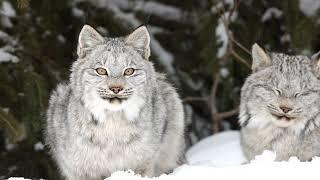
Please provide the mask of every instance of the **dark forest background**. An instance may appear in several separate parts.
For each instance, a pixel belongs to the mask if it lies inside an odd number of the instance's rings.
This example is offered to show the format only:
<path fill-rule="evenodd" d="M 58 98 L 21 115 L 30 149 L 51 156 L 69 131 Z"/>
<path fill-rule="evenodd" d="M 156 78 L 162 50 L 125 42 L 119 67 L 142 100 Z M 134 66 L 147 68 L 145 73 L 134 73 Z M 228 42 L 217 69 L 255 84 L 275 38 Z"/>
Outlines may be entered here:
<path fill-rule="evenodd" d="M 37 178 L 60 179 L 55 166 L 49 157 L 42 138 L 42 126 L 50 92 L 60 82 L 68 79 L 70 66 L 76 58 L 77 37 L 83 25 L 88 24 L 94 27 L 103 35 L 112 37 L 126 35 L 141 24 L 147 24 L 152 38 L 152 59 L 158 71 L 165 72 L 170 80 L 177 88 L 183 100 L 186 113 L 187 130 L 186 139 L 189 146 L 208 136 L 218 132 L 233 129 L 239 129 L 237 118 L 240 89 L 245 79 L 251 71 L 251 59 L 250 50 L 253 43 L 257 42 L 268 51 L 276 51 L 291 54 L 300 54 L 311 55 L 320 49 L 320 21 L 319 0 L 175 0 L 0 0 L 0 179 L 12 176 L 23 176 L 29 178 Z"/>

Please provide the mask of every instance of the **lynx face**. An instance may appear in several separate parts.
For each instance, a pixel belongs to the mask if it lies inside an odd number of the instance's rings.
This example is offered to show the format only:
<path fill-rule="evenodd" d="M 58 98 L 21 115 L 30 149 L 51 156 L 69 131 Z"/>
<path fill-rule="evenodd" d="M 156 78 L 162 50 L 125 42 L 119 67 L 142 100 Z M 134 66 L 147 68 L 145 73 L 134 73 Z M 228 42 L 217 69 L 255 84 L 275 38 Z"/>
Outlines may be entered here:
<path fill-rule="evenodd" d="M 90 62 L 88 69 L 84 70 L 85 88 L 93 97 L 101 99 L 108 110 L 118 110 L 123 108 L 128 103 L 127 101 L 136 96 L 139 96 L 139 92 L 143 91 L 146 81 L 147 75 L 148 62 L 141 57 L 141 55 L 122 44 L 122 46 L 118 45 L 115 49 L 114 44 L 118 42 L 114 40 L 110 40 L 105 44 L 97 47 L 87 56 Z"/>
<path fill-rule="evenodd" d="M 123 38 L 104 38 L 99 34 L 93 28 L 85 26 L 80 33 L 79 38 L 78 52 L 79 58 L 73 67 L 74 79 L 80 83 L 74 86 L 82 88 L 82 96 L 81 98 L 86 106 L 93 111 L 94 114 L 102 114 L 105 110 L 118 111 L 128 108 L 132 108 L 136 111 L 140 106 L 144 104 L 145 89 L 146 89 L 148 77 L 150 77 L 152 72 L 152 64 L 148 60 L 150 48 L 149 46 L 150 40 L 148 32 L 144 26 L 137 29 L 129 35 Z"/>
<path fill-rule="evenodd" d="M 305 56 L 291 56 L 283 54 L 272 54 L 270 57 L 263 52 L 262 49 L 258 49 L 259 52 L 253 52 L 254 59 L 253 66 L 254 73 L 247 79 L 242 91 L 240 122 L 243 126 L 265 127 L 272 124 L 281 128 L 287 128 L 296 132 L 317 126 L 320 124 L 316 119 L 320 112 L 320 82 L 317 77 L 317 63 Z"/>

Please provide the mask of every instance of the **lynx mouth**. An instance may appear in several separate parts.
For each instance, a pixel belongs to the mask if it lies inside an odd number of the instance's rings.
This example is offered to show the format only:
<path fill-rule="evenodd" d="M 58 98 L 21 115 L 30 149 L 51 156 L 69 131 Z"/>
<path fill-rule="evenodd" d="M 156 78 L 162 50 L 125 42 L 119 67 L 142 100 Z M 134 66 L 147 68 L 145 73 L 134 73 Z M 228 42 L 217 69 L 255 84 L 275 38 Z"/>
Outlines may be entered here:
<path fill-rule="evenodd" d="M 278 121 L 287 121 L 288 122 L 293 120 L 294 118 L 295 117 L 291 117 L 284 115 L 277 115 L 273 114 L 271 115 L 275 116 Z"/>
<path fill-rule="evenodd" d="M 101 98 L 110 102 L 111 103 L 121 103 L 127 100 L 129 98 L 125 97 L 101 97 Z"/>
<path fill-rule="evenodd" d="M 290 121 L 294 118 L 290 118 L 286 116 L 281 116 L 277 117 L 278 120 L 285 121 Z"/>

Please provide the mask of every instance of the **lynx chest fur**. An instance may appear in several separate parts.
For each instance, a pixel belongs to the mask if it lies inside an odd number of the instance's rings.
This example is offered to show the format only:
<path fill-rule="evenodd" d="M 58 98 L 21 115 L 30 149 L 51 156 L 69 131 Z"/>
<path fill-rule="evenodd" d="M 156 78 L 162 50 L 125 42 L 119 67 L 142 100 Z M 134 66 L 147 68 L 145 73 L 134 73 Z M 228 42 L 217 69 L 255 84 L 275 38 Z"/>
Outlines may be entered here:
<path fill-rule="evenodd" d="M 129 124 L 126 118 L 121 114 L 114 115 L 114 114 L 107 118 L 105 123 L 99 123 L 93 122 L 84 128 L 80 126 L 77 128 L 77 132 L 73 133 L 78 137 L 71 138 L 73 142 L 69 142 L 70 150 L 69 155 L 64 158 L 75 162 L 79 170 L 85 169 L 89 172 L 94 172 L 101 171 L 98 173 L 107 177 L 110 173 L 120 169 L 125 170 L 134 167 L 138 167 L 141 161 L 146 161 L 146 159 L 150 159 L 154 151 L 154 146 L 150 146 L 148 139 L 144 138 L 148 134 L 135 125 Z M 130 161 L 128 161 L 128 156 L 130 157 Z M 95 163 L 88 163 L 90 162 L 97 162 Z"/>

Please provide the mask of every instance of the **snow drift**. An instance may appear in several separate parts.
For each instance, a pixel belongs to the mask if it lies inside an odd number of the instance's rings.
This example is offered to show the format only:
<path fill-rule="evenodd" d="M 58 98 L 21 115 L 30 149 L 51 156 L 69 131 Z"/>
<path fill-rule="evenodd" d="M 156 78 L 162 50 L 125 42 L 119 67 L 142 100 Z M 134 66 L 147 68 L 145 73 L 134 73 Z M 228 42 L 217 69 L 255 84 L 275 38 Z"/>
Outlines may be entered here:
<path fill-rule="evenodd" d="M 318 173 L 320 166 L 320 157 L 315 157 L 311 162 L 300 162 L 297 158 L 293 157 L 288 161 L 284 162 L 274 162 L 276 156 L 273 152 L 265 151 L 262 155 L 258 156 L 254 160 L 247 164 L 240 147 L 239 131 L 229 131 L 217 134 L 204 139 L 190 148 L 186 154 L 189 164 L 176 168 L 173 173 L 153 178 L 142 177 L 139 175 L 135 175 L 133 171 L 120 171 L 113 173 L 111 177 L 110 177 L 105 180 L 147 180 L 151 179 L 164 180 L 193 180 L 197 179 L 206 180 L 240 180 L 283 179 L 297 180 L 304 179 L 320 179 L 320 173 Z M 8 180 L 25 180 L 22 178 L 11 178 Z"/>

